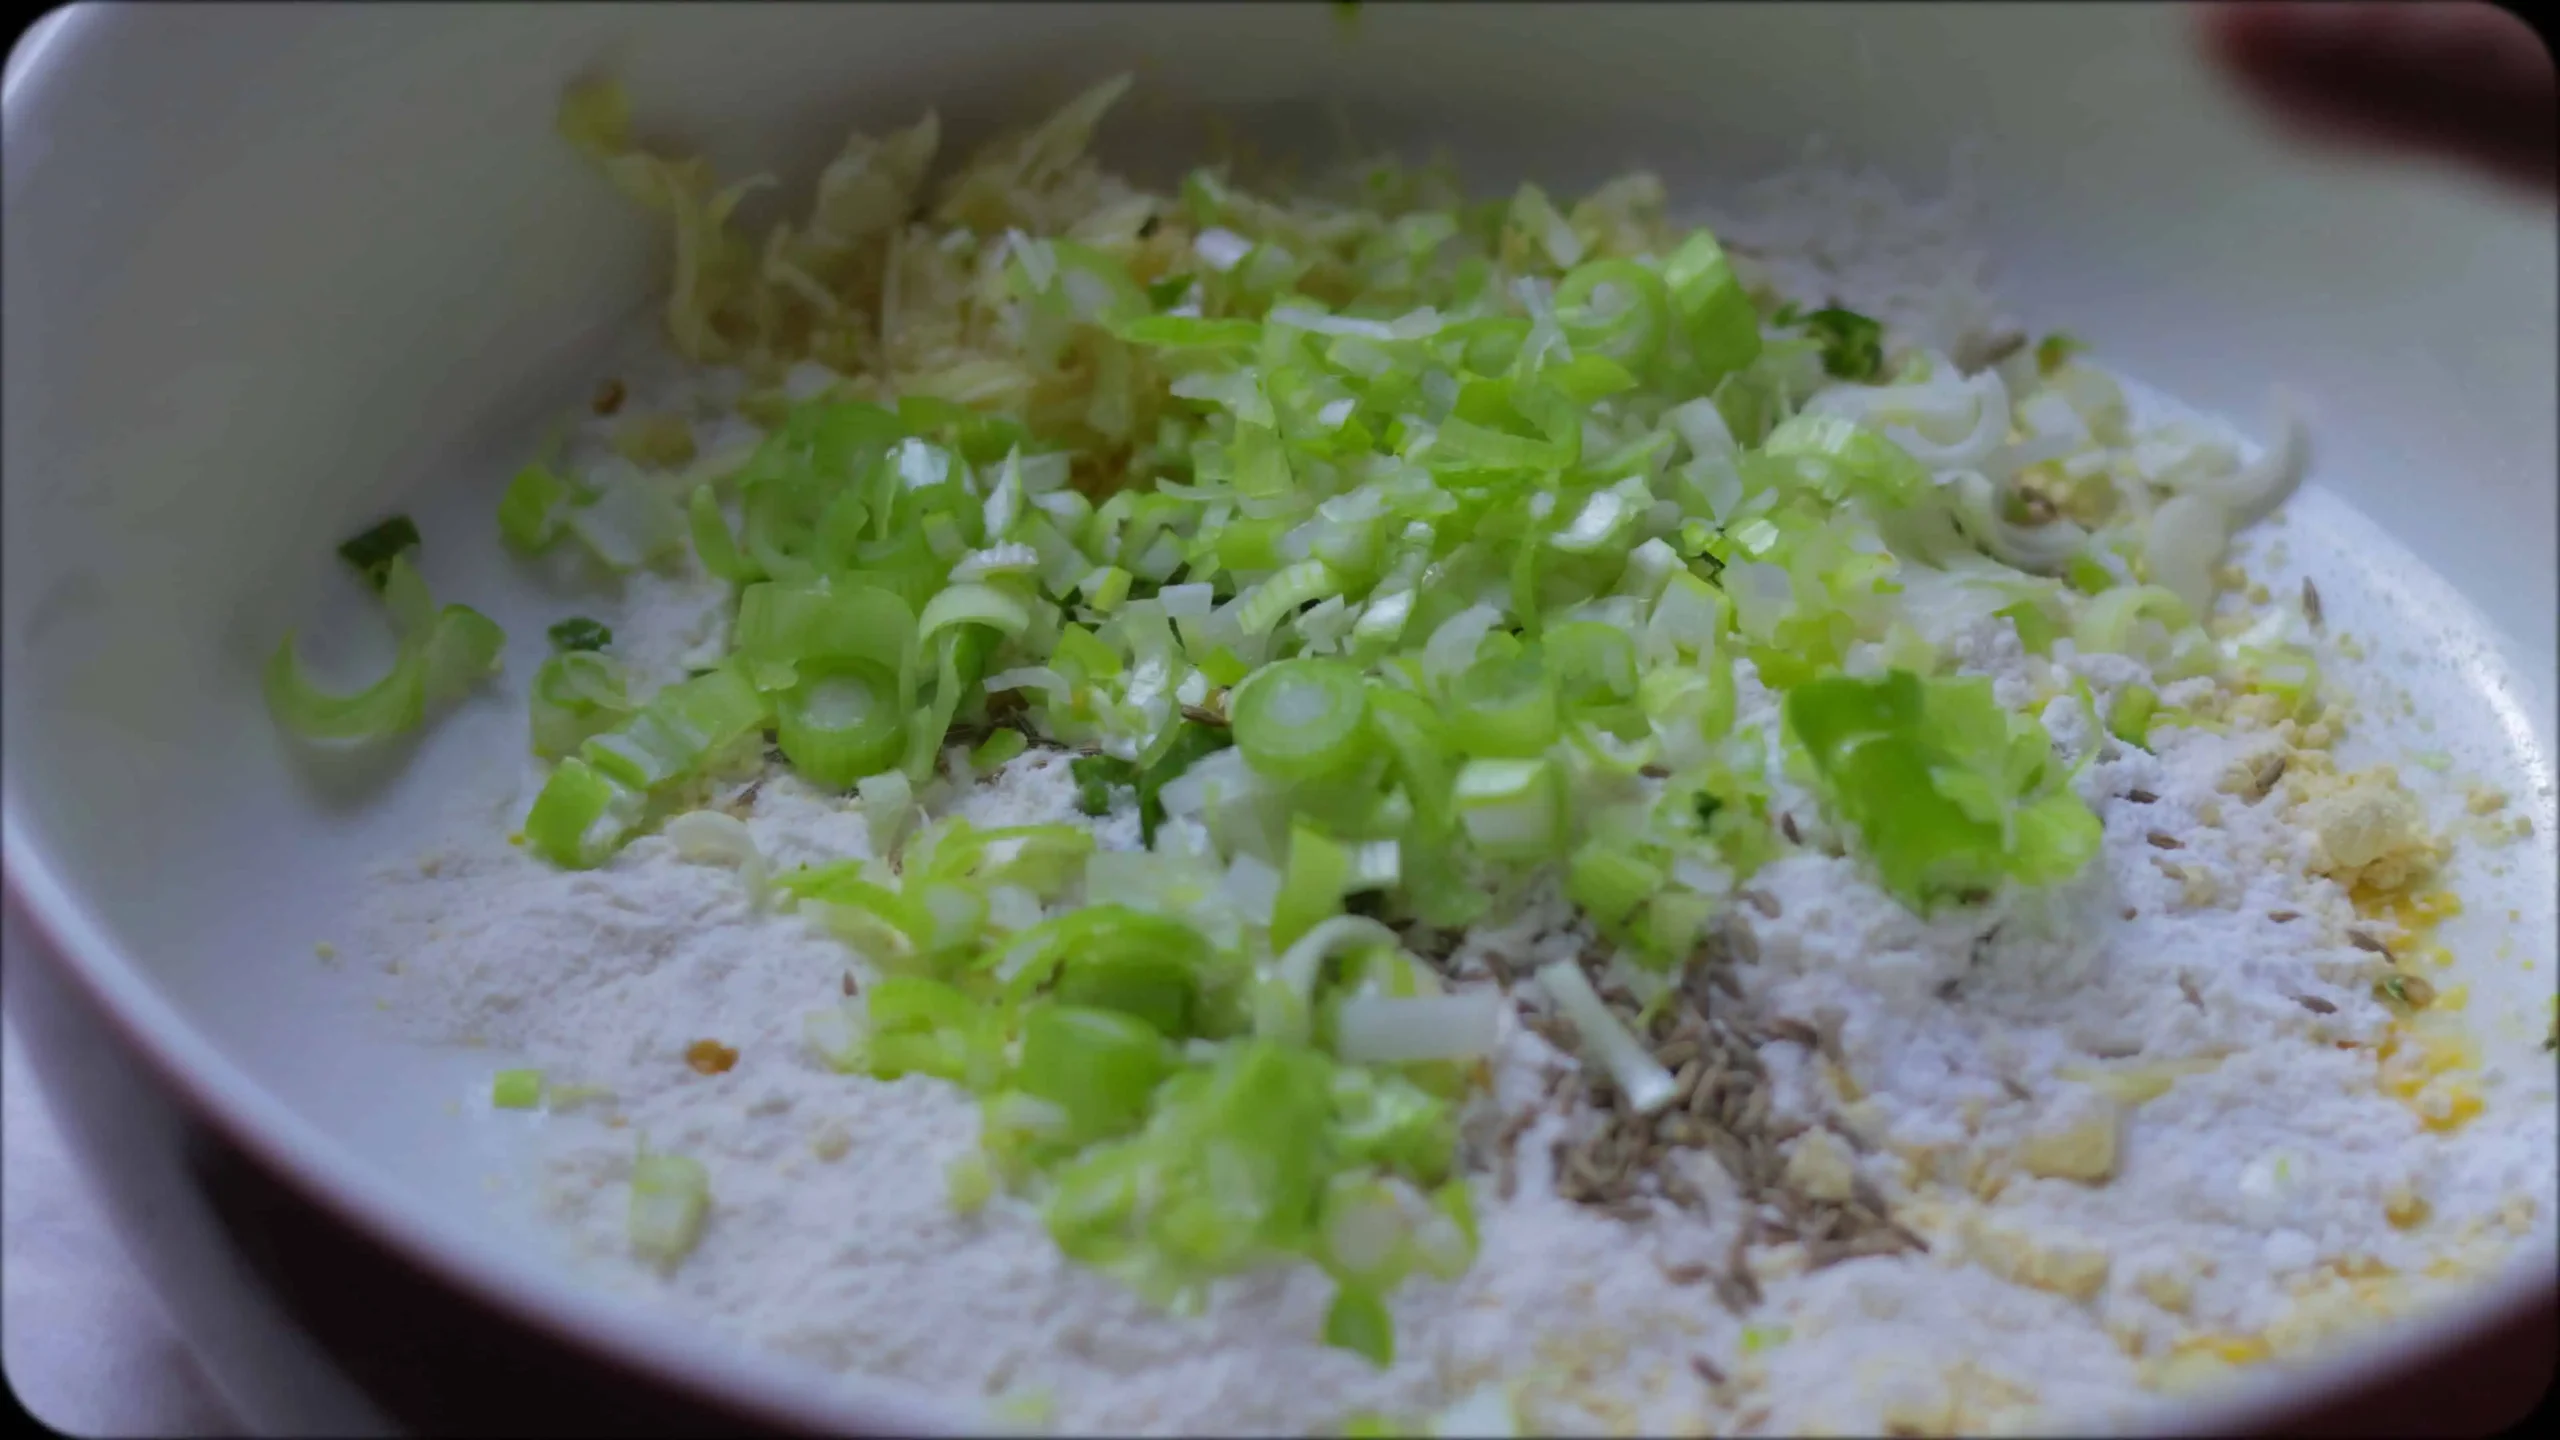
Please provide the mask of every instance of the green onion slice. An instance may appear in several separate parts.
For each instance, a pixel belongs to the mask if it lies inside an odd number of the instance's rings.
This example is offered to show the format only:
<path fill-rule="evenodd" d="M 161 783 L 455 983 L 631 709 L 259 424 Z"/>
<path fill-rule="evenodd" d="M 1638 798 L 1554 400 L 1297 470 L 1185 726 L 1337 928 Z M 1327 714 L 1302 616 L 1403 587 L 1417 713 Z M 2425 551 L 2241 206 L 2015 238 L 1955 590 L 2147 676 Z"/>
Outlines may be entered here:
<path fill-rule="evenodd" d="M 1276 662 L 1253 673 L 1233 696 L 1231 719 L 1235 743 L 1256 770 L 1284 779 L 1309 779 L 1340 772 L 1360 759 L 1368 749 L 1367 691 L 1358 669 L 1338 660 L 1306 658 Z"/>
<path fill-rule="evenodd" d="M 305 676 L 291 634 L 279 645 L 264 674 L 264 694 L 271 711 L 287 730 L 309 739 L 370 741 L 415 729 L 432 709 L 452 701 L 498 669 L 505 634 L 480 613 L 458 604 L 436 609 L 405 555 L 395 553 L 384 563 L 382 593 L 401 634 L 399 651 L 390 670 L 371 686 L 348 694 L 317 689 Z"/>
<path fill-rule="evenodd" d="M 906 715 L 898 709 L 896 677 L 877 666 L 848 659 L 798 666 L 798 682 L 775 700 L 779 747 L 794 766 L 820 785 L 844 788 L 894 765 L 906 746 Z"/>

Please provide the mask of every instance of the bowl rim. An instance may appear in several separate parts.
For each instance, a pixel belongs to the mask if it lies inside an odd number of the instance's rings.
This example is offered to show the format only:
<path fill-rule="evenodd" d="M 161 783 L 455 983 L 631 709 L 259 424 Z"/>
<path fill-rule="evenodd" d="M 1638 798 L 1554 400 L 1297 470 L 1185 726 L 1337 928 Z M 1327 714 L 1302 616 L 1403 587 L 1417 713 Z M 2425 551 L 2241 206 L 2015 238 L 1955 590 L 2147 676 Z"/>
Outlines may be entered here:
<path fill-rule="evenodd" d="M 747 1345 L 705 1347 L 697 1330 L 617 1301 L 598 1289 L 491 1252 L 467 1227 L 415 1202 L 236 1066 L 145 975 L 55 869 L 11 789 L 0 784 L 0 901 L 26 921 L 36 963 L 50 965 L 79 989 L 165 1088 L 237 1147 L 362 1235 L 405 1257 L 432 1279 L 574 1347 L 612 1355 L 758 1421 L 788 1429 L 873 1425 L 888 1433 L 941 1433 L 972 1423 L 964 1409 L 908 1383 L 860 1371 L 835 1375 Z M 2466 1345 L 2550 1305 L 2560 1278 L 2560 1238 L 2547 1235 L 2510 1253 L 2488 1276 L 2416 1314 L 2383 1320 L 2291 1364 L 2256 1367 L 2209 1395 L 2165 1399 L 2144 1414 L 2168 1434 L 2229 1434 L 2283 1427 L 2350 1394 L 2405 1382 Z M 119 8 L 75 0 L 41 15 L 13 42 L 0 90 L 0 117 L 13 131 L 47 87 L 134 22 Z"/>

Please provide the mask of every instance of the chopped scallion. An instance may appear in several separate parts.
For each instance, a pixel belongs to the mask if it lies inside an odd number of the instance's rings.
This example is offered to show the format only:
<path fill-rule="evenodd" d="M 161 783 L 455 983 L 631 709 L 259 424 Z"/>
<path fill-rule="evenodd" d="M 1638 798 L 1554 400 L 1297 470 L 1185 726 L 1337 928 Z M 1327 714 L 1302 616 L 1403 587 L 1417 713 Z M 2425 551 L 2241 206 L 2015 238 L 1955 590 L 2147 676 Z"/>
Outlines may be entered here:
<path fill-rule="evenodd" d="M 492 1087 L 492 1104 L 498 1108 L 513 1109 L 531 1109 L 539 1107 L 544 1091 L 544 1075 L 539 1069 L 509 1069 L 496 1072 Z"/>

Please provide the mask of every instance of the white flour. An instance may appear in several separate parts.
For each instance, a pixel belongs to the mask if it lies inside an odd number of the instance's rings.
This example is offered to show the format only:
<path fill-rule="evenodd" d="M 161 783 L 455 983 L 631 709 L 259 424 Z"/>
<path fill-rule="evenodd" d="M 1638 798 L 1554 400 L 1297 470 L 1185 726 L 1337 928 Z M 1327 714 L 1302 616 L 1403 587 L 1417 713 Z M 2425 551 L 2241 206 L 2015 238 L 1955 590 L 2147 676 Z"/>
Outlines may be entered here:
<path fill-rule="evenodd" d="M 2392 1017 L 2370 994 L 2375 959 L 2347 939 L 2356 914 L 2336 882 L 2313 877 L 2293 779 L 2254 804 L 2222 787 L 2269 739 L 2178 730 L 2155 757 L 2094 735 L 2065 686 L 2074 670 L 2106 697 L 2146 676 L 2121 659 L 2047 664 L 1997 621 L 1961 648 L 2012 704 L 2039 699 L 2067 761 L 2104 746 L 2078 783 L 2105 821 L 2104 855 L 2078 883 L 1995 910 L 1917 919 L 1824 845 L 1817 809 L 1779 775 L 1773 805 L 1800 818 L 1806 846 L 1759 873 L 1758 962 L 1740 974 L 1766 1014 L 1839 1017 L 1845 1076 L 1791 1040 L 1766 1046 L 1780 1116 L 1837 1109 L 1869 1150 L 1808 1131 L 1792 1167 L 1856 1166 L 1930 1242 L 1927 1255 L 1854 1258 L 1808 1274 L 1793 1242 L 1754 1252 L 1766 1300 L 1744 1325 L 1664 1267 L 1727 1249 L 1745 1217 L 1709 1179 L 1709 1211 L 1629 1225 L 1551 1193 L 1542 1128 L 1528 1134 L 1512 1199 L 1480 1183 L 1481 1258 L 1458 1283 L 1411 1282 L 1395 1297 L 1399 1358 L 1387 1371 L 1317 1341 L 1331 1282 L 1305 1265 L 1224 1282 L 1200 1317 L 1169 1316 L 1058 1254 L 1030 1205 L 1001 1196 L 971 1219 L 946 1204 L 942 1167 L 975 1144 L 976 1108 L 958 1089 L 918 1077 L 887 1084 L 831 1073 L 804 1050 L 802 1015 L 837 998 L 847 952 L 799 916 L 752 908 L 735 871 L 680 860 L 665 839 L 640 839 L 601 871 L 564 874 L 532 860 L 475 815 L 447 851 L 385 873 L 358 951 L 396 968 L 399 1008 L 422 1035 L 483 1043 L 608 1095 L 548 1121 L 560 1139 L 541 1191 L 599 1282 L 836 1371 L 886 1373 L 960 1394 L 1045 1401 L 1063 1429 L 1322 1431 L 1360 1410 L 1421 1417 L 1489 1384 L 1518 1384 L 1531 1424 L 1585 1430 L 2013 1429 L 2120 1413 L 2213 1353 L 2287 1352 L 2335 1318 L 2398 1302 L 2382 1275 L 2415 1276 L 2474 1230 L 2548 1223 L 2553 1182 L 2550 1119 L 2519 1094 L 2447 1134 L 2377 1087 L 2376 1046 Z M 1799 176 L 1761 193 L 1769 212 L 1726 224 L 1791 287 L 1943 334 L 1992 318 L 1950 207 L 1917 213 L 1875 182 Z M 635 1133 L 707 1164 L 715 1205 L 698 1250 L 664 1277 L 627 1258 L 623 1207 Z M 663 680 L 718 633 L 716 583 L 642 577 L 608 621 L 641 674 Z M 866 826 L 845 802 L 782 776 L 763 783 L 747 814 L 763 852 L 780 866 L 867 854 Z M 1064 758 L 1032 755 L 964 794 L 958 812 L 994 824 L 1075 818 Z M 1495 1073 L 1501 1109 L 1529 1104 L 1555 1053 L 1510 1023 Z M 1530 958 L 1554 906 L 1474 942 Z M 727 1074 L 696 1074 L 683 1052 L 708 1038 L 738 1051 Z M 2070 1167 L 2113 1140 L 2105 1184 L 2025 1172 Z M 1775 733 L 1773 701 L 1744 668 L 1743 720 Z M 1105 845 L 1136 842 L 1127 815 L 1102 825 Z M 725 396 L 708 383 L 694 388 L 706 420 Z M 2150 1076 L 2156 1095 L 2111 1097 Z"/>

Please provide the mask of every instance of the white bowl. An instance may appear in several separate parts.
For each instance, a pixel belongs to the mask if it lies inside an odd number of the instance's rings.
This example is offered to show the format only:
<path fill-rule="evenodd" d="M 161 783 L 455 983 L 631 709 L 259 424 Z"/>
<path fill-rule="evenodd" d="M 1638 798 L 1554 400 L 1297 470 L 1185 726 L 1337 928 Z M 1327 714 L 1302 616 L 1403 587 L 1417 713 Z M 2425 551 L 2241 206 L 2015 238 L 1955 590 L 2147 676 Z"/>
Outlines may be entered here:
<path fill-rule="evenodd" d="M 386 1380 L 367 1308 L 279 1300 L 332 1282 L 258 1250 L 327 1231 L 520 1345 L 572 1354 L 555 1383 L 587 1386 L 616 1361 L 726 1413 L 831 1429 L 920 1425 L 956 1413 L 890 1386 L 845 1386 L 776 1361 L 706 1351 L 695 1334 L 583 1294 L 535 1241 L 500 1226 L 481 1179 L 519 1159 L 509 1139 L 451 1102 L 485 1077 L 485 1061 L 383 1042 L 359 991 L 312 957 L 367 863 L 416 845 L 432 800 L 513 754 L 522 721 L 496 698 L 475 700 L 388 767 L 319 767 L 281 744 L 257 694 L 265 654 L 327 591 L 331 543 L 397 501 L 422 519 L 428 578 L 509 624 L 514 675 L 537 659 L 541 592 L 497 552 L 488 507 L 544 418 L 582 397 L 601 338 L 630 323 L 655 285 L 658 238 L 549 134 L 562 83 L 603 66 L 730 173 L 774 167 L 792 194 L 851 124 L 898 122 L 933 104 L 962 140 L 1134 63 L 1142 83 L 1106 150 L 1183 150 L 1195 108 L 1212 103 L 1277 136 L 1315 135 L 1319 102 L 1342 101 L 1376 138 L 1448 141 L 1479 181 L 1577 183 L 1640 161 L 1683 196 L 1710 195 L 1787 163 L 1811 134 L 1925 192 L 1969 141 L 2002 292 L 2028 319 L 2090 335 L 2130 371 L 2204 408 L 2252 416 L 2269 379 L 2291 382 L 2318 405 L 2316 480 L 2435 570 L 2392 593 L 2439 612 L 2473 683 L 2494 699 L 2546 814 L 2553 725 L 2555 284 L 2552 210 L 2433 172 L 2311 157 L 2274 142 L 2191 54 L 2182 14 L 2167 7 L 1372 6 L 1349 39 L 1319 6 L 821 7 L 80 8 L 15 61 L 6 99 L 5 835 L 17 983 L 34 1049 L 145 1260 L 215 1373 L 261 1427 L 336 1428 L 454 1414 L 419 1399 L 467 1385 L 450 1346 L 416 1358 L 441 1381 Z M 2386 1363 L 2473 1334 L 2549 1292 L 2554 1258 L 2544 1242 L 2462 1306 L 2229 1402 L 2299 1407 Z M 243 1216 L 242 1205 L 298 1204 L 289 1223 Z M 217 1171 L 266 1197 L 222 1202 Z M 2190 1413 L 2215 1426 L 2264 1409 Z"/>

